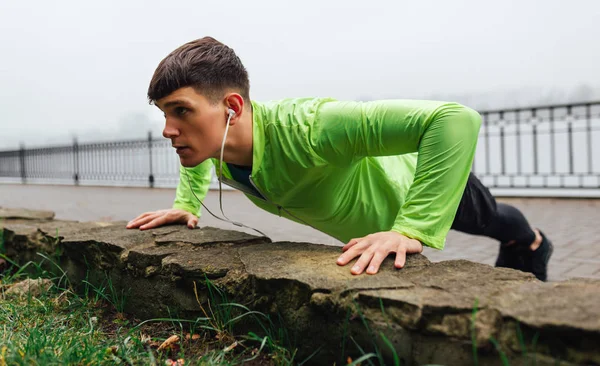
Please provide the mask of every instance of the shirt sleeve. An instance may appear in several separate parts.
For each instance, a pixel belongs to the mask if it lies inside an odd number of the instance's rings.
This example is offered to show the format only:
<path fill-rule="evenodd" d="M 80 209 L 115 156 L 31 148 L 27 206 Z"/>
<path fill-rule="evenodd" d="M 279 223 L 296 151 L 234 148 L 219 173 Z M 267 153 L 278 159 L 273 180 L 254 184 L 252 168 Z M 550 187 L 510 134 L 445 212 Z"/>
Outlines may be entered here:
<path fill-rule="evenodd" d="M 421 241 L 425 245 L 440 249 L 444 247 L 446 234 L 450 229 L 466 184 L 474 156 L 481 119 L 477 112 L 460 104 L 429 101 L 401 100 L 388 100 L 369 102 L 330 102 L 322 104 L 316 117 L 315 150 L 325 161 L 340 165 L 350 164 L 368 156 L 387 156 L 418 152 L 417 164 L 413 182 L 398 213 L 391 230 Z"/>
<path fill-rule="evenodd" d="M 201 205 L 200 201 L 203 201 L 208 191 L 212 176 L 212 170 L 213 164 L 211 159 L 207 159 L 196 167 L 190 168 L 186 168 L 180 165 L 180 177 L 176 192 L 176 197 L 173 206 L 173 208 L 185 210 L 199 217 L 201 216 Z"/>

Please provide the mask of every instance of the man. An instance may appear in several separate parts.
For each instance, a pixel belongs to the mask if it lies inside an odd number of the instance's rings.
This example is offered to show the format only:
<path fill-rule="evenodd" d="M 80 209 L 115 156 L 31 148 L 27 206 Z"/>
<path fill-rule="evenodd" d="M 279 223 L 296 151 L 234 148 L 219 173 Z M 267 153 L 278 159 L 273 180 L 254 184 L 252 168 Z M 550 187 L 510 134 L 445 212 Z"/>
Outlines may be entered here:
<path fill-rule="evenodd" d="M 144 230 L 167 224 L 182 223 L 194 229 L 200 215 L 200 204 L 208 191 L 212 163 L 226 180 L 239 188 L 258 206 L 270 212 L 313 227 L 346 243 L 336 264 L 345 265 L 359 256 L 351 270 L 352 274 L 376 274 L 385 257 L 395 252 L 395 268 L 403 268 L 407 254 L 420 253 L 424 245 L 443 250 L 448 229 L 496 238 L 501 244 L 497 265 L 532 272 L 541 280 L 546 280 L 547 264 L 553 245 L 540 231 L 532 229 L 524 217 L 516 208 L 498 202 L 470 171 L 481 121 L 480 115 L 471 109 L 454 103 L 402 100 L 366 102 L 344 102 L 321 98 L 289 99 L 264 104 L 250 100 L 248 73 L 232 49 L 212 38 L 206 37 L 185 44 L 168 55 L 157 67 L 148 90 L 148 99 L 164 112 L 166 120 L 163 135 L 171 141 L 179 156 L 182 167 L 173 209 L 144 213 L 128 223 L 127 227 Z"/>

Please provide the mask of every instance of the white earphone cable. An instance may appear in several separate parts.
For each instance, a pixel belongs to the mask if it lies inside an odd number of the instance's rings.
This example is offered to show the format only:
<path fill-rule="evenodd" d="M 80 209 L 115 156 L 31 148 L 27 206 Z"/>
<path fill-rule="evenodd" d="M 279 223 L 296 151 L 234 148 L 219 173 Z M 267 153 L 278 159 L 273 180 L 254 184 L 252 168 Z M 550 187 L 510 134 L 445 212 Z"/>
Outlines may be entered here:
<path fill-rule="evenodd" d="M 204 208 L 208 212 L 214 217 L 219 220 L 235 225 L 235 226 L 247 228 L 255 231 L 263 236 L 268 238 L 268 236 L 261 231 L 252 227 L 244 225 L 244 224 L 230 220 L 225 214 L 223 210 L 222 199 L 222 178 L 223 174 L 222 172 L 223 158 L 224 148 L 230 124 L 231 119 L 235 113 L 230 109 L 223 138 L 221 148 L 220 154 L 219 175 L 219 201 L 220 209 L 224 219 L 219 217 L 212 213 L 196 195 L 192 188 L 191 181 L 186 168 L 184 166 L 184 171 L 187 178 L 190 191 L 193 195 Z"/>

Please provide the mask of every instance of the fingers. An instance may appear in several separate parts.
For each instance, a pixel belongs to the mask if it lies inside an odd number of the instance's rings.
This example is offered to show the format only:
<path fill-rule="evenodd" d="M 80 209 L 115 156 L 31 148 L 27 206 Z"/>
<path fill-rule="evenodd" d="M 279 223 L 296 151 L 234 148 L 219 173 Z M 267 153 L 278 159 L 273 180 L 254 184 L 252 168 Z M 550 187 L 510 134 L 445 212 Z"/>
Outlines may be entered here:
<path fill-rule="evenodd" d="M 351 273 L 355 275 L 361 274 L 366 269 L 366 274 L 376 274 L 379 270 L 386 257 L 391 253 L 396 253 L 394 266 L 399 269 L 405 267 L 407 254 L 422 253 L 423 249 L 422 243 L 418 240 L 410 238 L 396 232 L 389 231 L 368 235 L 362 238 L 351 239 L 342 249 L 345 252 L 337 259 L 337 264 L 343 266 L 347 264 L 356 257 L 360 256 L 352 268 Z"/>
<path fill-rule="evenodd" d="M 418 240 L 414 239 L 409 239 L 407 244 L 406 247 L 406 254 L 410 254 L 421 253 L 423 252 L 423 247 L 422 243 Z"/>
<path fill-rule="evenodd" d="M 352 266 L 351 272 L 352 274 L 357 275 L 361 274 L 363 271 L 371 261 L 374 255 L 373 251 L 369 250 L 363 253 L 353 267 Z"/>
<path fill-rule="evenodd" d="M 379 250 L 374 253 L 372 258 L 366 271 L 367 274 L 376 274 L 385 258 L 389 255 L 389 251 L 385 250 Z"/>
<path fill-rule="evenodd" d="M 367 273 L 369 274 L 373 274 L 377 273 L 382 263 L 389 253 L 390 243 L 383 243 L 383 245 L 378 245 L 378 243 L 367 240 L 353 239 L 348 244 L 349 248 L 338 258 L 337 263 L 339 265 L 345 265 L 355 258 L 360 255 L 360 257 L 351 269 L 351 273 L 355 275 L 361 274 L 368 266 Z"/>
<path fill-rule="evenodd" d="M 155 212 L 146 212 L 142 214 L 141 214 L 135 218 L 129 221 L 126 227 L 127 228 L 134 228 L 135 223 L 143 218 L 144 218 L 154 213 Z"/>
<path fill-rule="evenodd" d="M 382 243 L 372 237 L 364 237 L 366 238 L 353 239 L 345 246 L 346 250 L 337 260 L 337 264 L 343 266 L 347 264 L 355 258 L 359 256 L 359 258 L 351 269 L 351 273 L 354 275 L 358 275 L 367 269 L 367 274 L 376 274 L 378 271 L 382 263 L 390 252 L 392 251 L 393 243 L 387 242 Z"/>
<path fill-rule="evenodd" d="M 147 213 L 142 215 L 141 215 L 137 218 L 129 222 L 126 227 L 128 229 L 137 228 L 151 221 L 160 215 L 157 213 Z"/>
<path fill-rule="evenodd" d="M 127 229 L 138 228 L 141 230 L 145 230 L 167 224 L 179 223 L 184 224 L 189 228 L 192 229 L 196 227 L 198 223 L 198 217 L 186 211 L 177 209 L 170 209 L 166 210 L 161 210 L 153 212 L 147 212 L 138 216 L 127 224 Z"/>
<path fill-rule="evenodd" d="M 165 215 L 160 215 L 149 222 L 145 224 L 140 226 L 140 230 L 145 230 L 153 228 L 174 222 L 169 216 Z"/>
<path fill-rule="evenodd" d="M 187 221 L 187 226 L 189 229 L 193 229 L 197 226 L 198 222 L 198 218 L 195 216 L 190 214 Z"/>
<path fill-rule="evenodd" d="M 345 250 L 345 251 L 337 260 L 337 264 L 343 266 L 347 264 L 357 256 L 362 254 L 363 252 L 370 244 L 366 241 L 358 242 L 352 244 L 350 248 Z"/>
<path fill-rule="evenodd" d="M 394 265 L 395 267 L 400 269 L 403 268 L 406 262 L 406 249 L 403 247 L 399 246 L 398 250 L 396 252 L 396 257 Z"/>
<path fill-rule="evenodd" d="M 351 239 L 343 248 L 342 246 L 342 251 L 344 251 L 344 252 L 351 248 L 363 239 L 364 238 L 353 238 L 355 239 Z"/>

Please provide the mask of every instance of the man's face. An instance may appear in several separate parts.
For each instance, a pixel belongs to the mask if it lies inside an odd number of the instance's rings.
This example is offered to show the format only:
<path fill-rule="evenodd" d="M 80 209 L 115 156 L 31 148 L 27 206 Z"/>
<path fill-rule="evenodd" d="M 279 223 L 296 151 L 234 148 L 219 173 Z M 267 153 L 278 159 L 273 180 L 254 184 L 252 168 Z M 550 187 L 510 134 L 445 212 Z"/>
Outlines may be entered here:
<path fill-rule="evenodd" d="M 163 136 L 171 140 L 172 145 L 179 156 L 181 164 L 185 167 L 194 167 L 209 158 L 218 156 L 220 150 L 226 123 L 226 113 L 227 109 L 223 103 L 210 103 L 208 99 L 190 87 L 184 87 L 159 100 L 155 103 L 164 113 L 166 119 Z"/>

